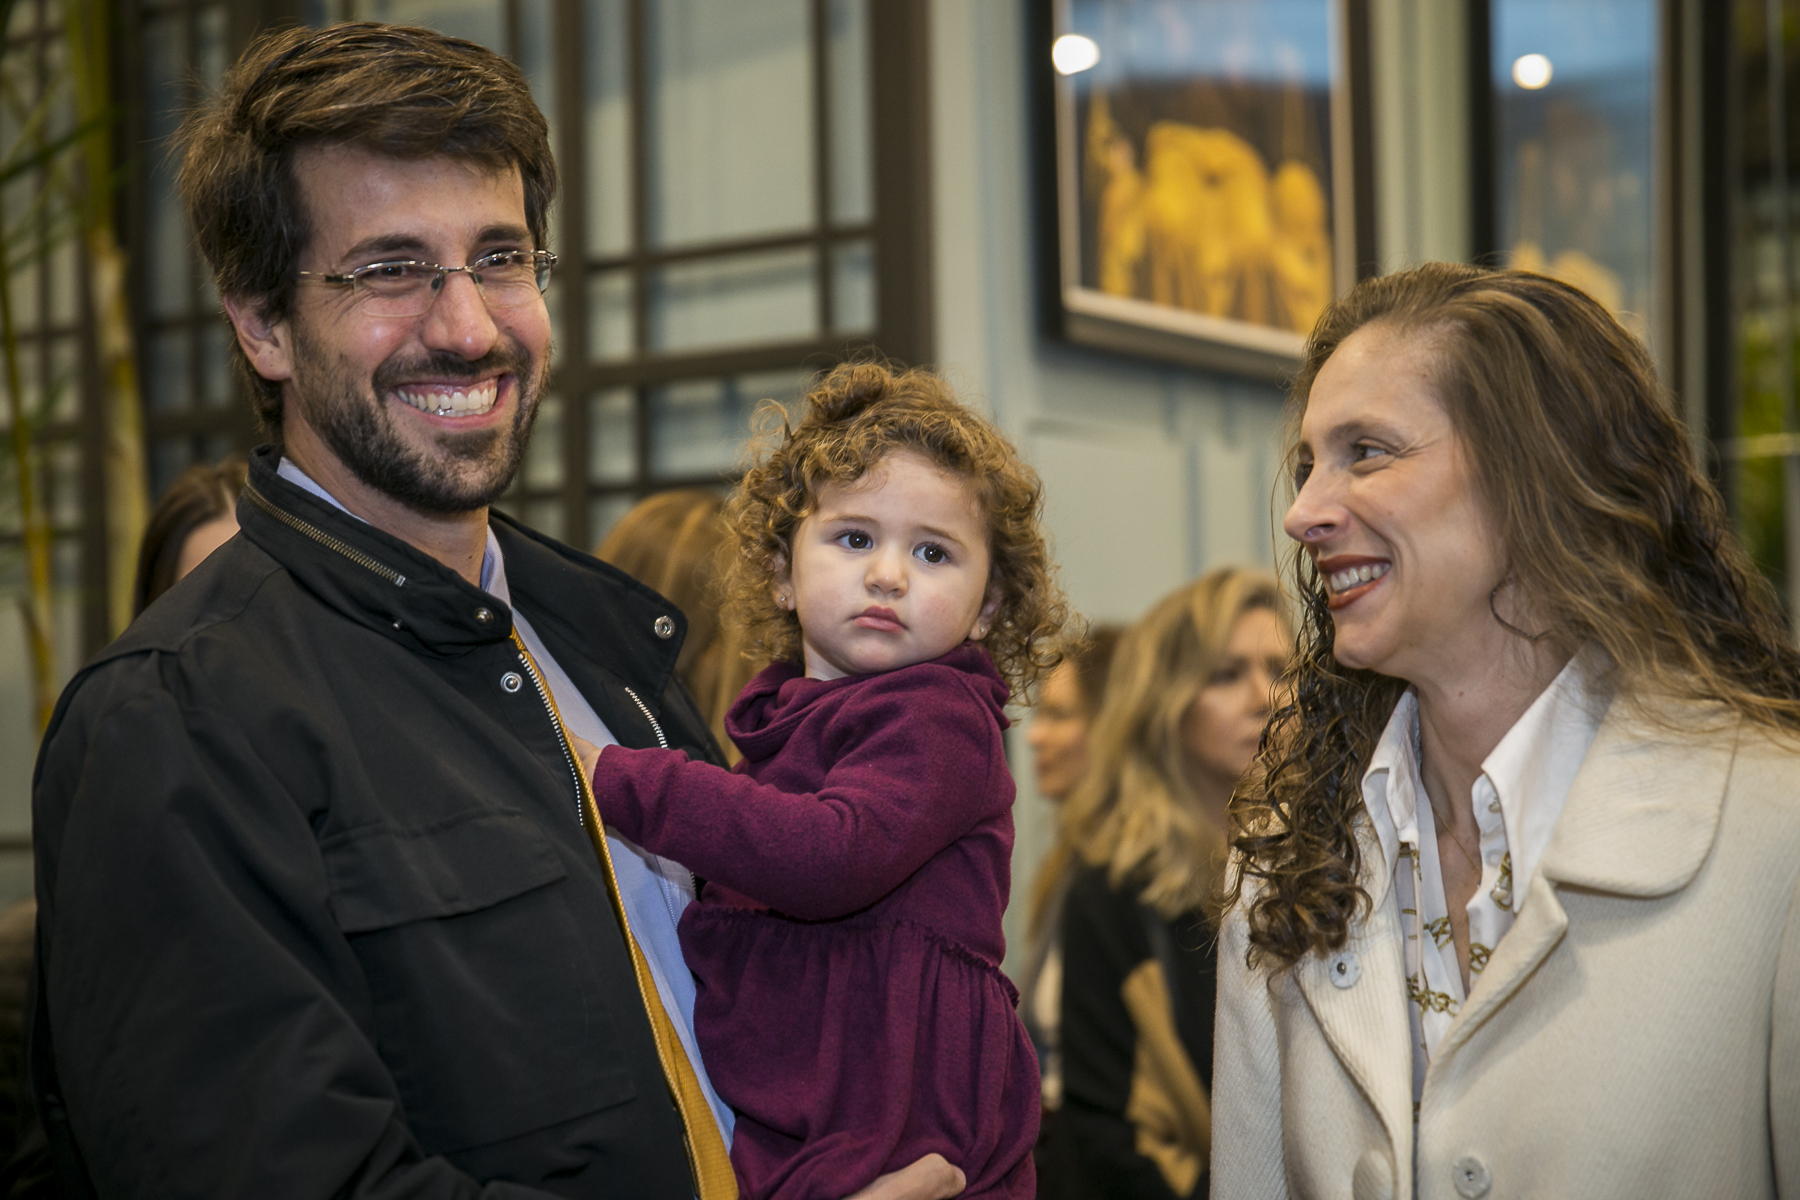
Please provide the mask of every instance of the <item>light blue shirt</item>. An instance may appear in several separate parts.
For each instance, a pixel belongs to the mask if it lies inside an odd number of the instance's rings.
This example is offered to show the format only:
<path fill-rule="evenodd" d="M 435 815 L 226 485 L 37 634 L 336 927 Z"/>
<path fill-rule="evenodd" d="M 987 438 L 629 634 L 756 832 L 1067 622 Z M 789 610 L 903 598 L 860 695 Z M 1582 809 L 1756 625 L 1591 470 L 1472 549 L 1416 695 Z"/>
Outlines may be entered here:
<path fill-rule="evenodd" d="M 692 1031 L 696 987 L 679 949 L 676 926 L 681 914 L 694 899 L 692 874 L 674 862 L 652 854 L 609 832 L 607 840 L 624 909 L 664 1006 L 693 1067 L 729 1150 L 734 1127 L 734 1114 L 718 1097 L 707 1075 Z M 570 732 L 598 746 L 615 745 L 617 741 L 532 628 L 528 619 L 512 604 L 502 552 L 490 526 L 481 571 L 481 588 L 512 608 L 514 627 L 539 667 Z M 277 469 L 280 476 L 347 513 L 347 509 L 285 456 Z"/>

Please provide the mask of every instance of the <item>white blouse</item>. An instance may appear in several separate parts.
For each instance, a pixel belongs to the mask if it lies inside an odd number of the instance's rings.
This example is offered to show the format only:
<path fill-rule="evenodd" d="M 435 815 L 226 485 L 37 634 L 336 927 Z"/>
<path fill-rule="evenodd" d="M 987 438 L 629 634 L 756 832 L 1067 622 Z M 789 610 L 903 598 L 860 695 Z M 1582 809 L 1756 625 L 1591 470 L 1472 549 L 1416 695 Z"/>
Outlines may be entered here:
<path fill-rule="evenodd" d="M 1476 983 L 1493 950 L 1510 929 L 1529 880 L 1543 854 L 1581 764 L 1596 735 L 1609 698 L 1593 694 L 1607 664 L 1602 652 L 1591 646 L 1578 653 L 1525 712 L 1484 761 L 1472 795 L 1480 836 L 1481 882 L 1468 905 L 1471 987 Z M 1431 1058 L 1466 1000 L 1452 938 L 1432 809 L 1421 782 L 1417 696 L 1409 688 L 1394 710 L 1363 777 L 1363 798 L 1391 870 L 1406 936 L 1404 951 L 1412 1039 L 1415 1113 Z"/>

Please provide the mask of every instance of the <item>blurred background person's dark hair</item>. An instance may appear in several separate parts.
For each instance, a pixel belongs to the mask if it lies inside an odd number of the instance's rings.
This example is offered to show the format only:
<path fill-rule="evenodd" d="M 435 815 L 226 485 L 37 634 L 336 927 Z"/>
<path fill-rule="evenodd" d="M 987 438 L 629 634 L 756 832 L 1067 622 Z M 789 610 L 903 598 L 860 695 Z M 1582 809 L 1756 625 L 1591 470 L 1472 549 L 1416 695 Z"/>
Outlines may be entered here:
<path fill-rule="evenodd" d="M 594 551 L 596 557 L 625 571 L 672 602 L 687 616 L 687 632 L 676 668 L 729 761 L 735 763 L 741 755 L 724 730 L 724 719 L 729 707 L 754 673 L 735 640 L 719 619 L 718 602 L 719 552 L 728 534 L 722 515 L 723 497 L 701 489 L 680 489 L 653 494 L 630 509 Z"/>
<path fill-rule="evenodd" d="M 1030 942 L 1021 989 L 1020 1013 L 1038 1052 L 1043 1092 L 1042 1124 L 1036 1149 L 1038 1194 L 1046 1200 L 1078 1197 L 1068 1165 L 1058 1158 L 1065 1145 L 1055 1129 L 1062 1087 L 1059 1035 L 1062 972 L 1061 907 L 1077 856 L 1061 833 L 1040 864 L 1032 889 L 1028 927 Z M 1123 630 L 1115 625 L 1092 626 L 1086 637 L 1043 682 L 1026 737 L 1032 750 L 1037 793 L 1051 804 L 1061 806 L 1089 770 L 1089 731 L 1104 699 L 1111 662 Z"/>
<path fill-rule="evenodd" d="M 1061 1106 L 1055 1135 L 1064 1145 L 1047 1153 L 1068 1163 L 1075 1194 L 1164 1200 L 1205 1195 L 1210 1149 L 1210 1091 L 1216 982 L 1212 923 L 1226 850 L 1227 808 L 1232 792 L 1253 760 L 1271 708 L 1271 693 L 1290 652 L 1292 635 L 1274 576 L 1258 570 L 1224 567 L 1167 596 L 1123 636 L 1113 657 L 1105 698 L 1089 734 L 1089 768 L 1063 807 L 1062 836 L 1078 856 L 1062 905 Z"/>
<path fill-rule="evenodd" d="M 139 613 L 239 530 L 234 509 L 246 483 L 247 461 L 241 456 L 231 456 L 216 464 L 197 464 L 187 469 L 171 484 L 148 518 L 140 549 L 134 595 L 134 613 Z"/>

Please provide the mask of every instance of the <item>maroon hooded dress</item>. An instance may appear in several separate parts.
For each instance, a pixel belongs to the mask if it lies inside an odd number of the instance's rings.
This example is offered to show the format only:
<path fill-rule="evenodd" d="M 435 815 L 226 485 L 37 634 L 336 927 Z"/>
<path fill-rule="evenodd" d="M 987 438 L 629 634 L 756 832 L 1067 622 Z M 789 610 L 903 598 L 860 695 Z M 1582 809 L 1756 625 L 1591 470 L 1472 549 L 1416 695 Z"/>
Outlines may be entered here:
<path fill-rule="evenodd" d="M 604 821 L 627 839 L 686 865 L 708 884 L 678 923 L 683 954 L 697 981 L 695 1033 L 713 1086 L 739 1114 L 731 1154 L 744 1200 L 841 1200 L 876 1177 L 935 1151 L 967 1173 L 965 1198 L 1034 1196 L 1032 1148 L 1039 1124 L 1036 1053 L 1016 1014 L 1017 993 L 998 967 L 1004 952 L 1001 918 L 1008 897 L 1014 787 L 1002 750 L 1007 688 L 984 649 L 967 642 L 938 659 L 881 674 L 812 681 L 794 664 L 772 665 L 749 684 L 727 717 L 727 730 L 745 755 L 735 773 L 689 761 L 679 751 L 605 749 L 593 779 Z"/>

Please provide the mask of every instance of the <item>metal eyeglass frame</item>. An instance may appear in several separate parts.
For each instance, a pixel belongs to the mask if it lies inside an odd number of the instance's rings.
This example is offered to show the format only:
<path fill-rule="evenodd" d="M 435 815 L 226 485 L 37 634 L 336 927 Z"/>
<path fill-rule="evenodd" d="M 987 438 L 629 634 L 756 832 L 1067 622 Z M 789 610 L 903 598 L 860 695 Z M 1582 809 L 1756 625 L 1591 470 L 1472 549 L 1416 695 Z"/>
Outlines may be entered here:
<path fill-rule="evenodd" d="M 482 287 L 481 272 L 484 265 L 504 256 L 529 253 L 533 261 L 538 295 L 542 295 L 548 287 L 552 271 L 559 257 L 550 251 L 499 251 L 489 254 L 461 267 L 450 268 L 420 260 L 400 259 L 371 263 L 346 273 L 333 273 L 296 271 L 297 278 L 351 287 L 353 297 L 358 294 L 358 284 L 374 271 L 399 266 L 428 268 L 436 273 L 429 286 L 432 303 L 441 294 L 445 279 L 450 274 L 467 272 L 486 303 L 488 294 Z M 422 315 L 431 305 L 427 304 L 417 315 Z"/>

